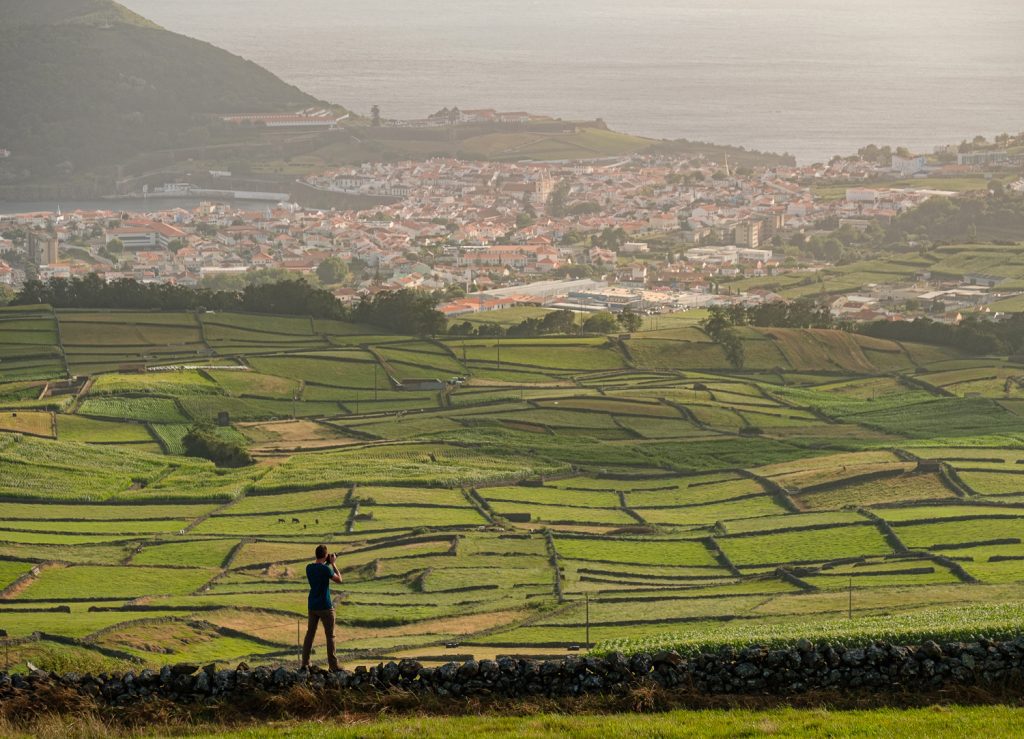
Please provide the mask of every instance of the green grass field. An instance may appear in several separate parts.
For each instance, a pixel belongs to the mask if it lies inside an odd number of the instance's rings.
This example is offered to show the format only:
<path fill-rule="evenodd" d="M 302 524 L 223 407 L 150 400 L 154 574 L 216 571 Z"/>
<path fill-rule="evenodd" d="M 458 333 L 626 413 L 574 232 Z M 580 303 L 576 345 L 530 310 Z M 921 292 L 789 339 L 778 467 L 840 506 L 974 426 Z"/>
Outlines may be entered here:
<path fill-rule="evenodd" d="M 832 708 L 713 709 L 634 713 L 602 713 L 517 712 L 512 715 L 496 710 L 470 716 L 412 716 L 392 715 L 368 718 L 358 714 L 321 720 L 264 722 L 259 725 L 226 727 L 218 724 L 188 723 L 155 724 L 151 730 L 165 735 L 249 739 L 285 735 L 301 739 L 326 737 L 344 739 L 417 736 L 427 738 L 512 736 L 535 737 L 575 737 L 591 739 L 646 736 L 657 737 L 802 737 L 806 736 L 857 737 L 929 736 L 938 739 L 973 736 L 1013 736 L 1024 716 L 1024 709 L 1012 706 L 945 706 L 903 709 L 891 708 L 844 710 Z M 0 724 L 0 730 L 11 736 L 67 736 L 69 731 L 85 729 L 96 735 L 123 736 L 117 728 L 89 716 L 73 717 L 45 717 L 29 722 Z"/>
<path fill-rule="evenodd" d="M 303 567 L 316 543 L 327 541 L 337 551 L 346 582 L 336 589 L 346 662 L 444 655 L 447 642 L 479 657 L 523 651 L 555 655 L 583 640 L 584 598 L 591 600 L 592 641 L 613 644 L 713 644 L 753 638 L 788 640 L 809 632 L 856 640 L 873 633 L 911 636 L 914 623 L 931 629 L 959 603 L 976 604 L 955 614 L 963 629 L 1019 629 L 1024 577 L 1024 416 L 1004 387 L 1016 375 L 1003 359 L 963 363 L 949 350 L 814 330 L 742 329 L 751 367 L 736 373 L 686 314 L 648 327 L 621 344 L 598 337 L 501 340 L 477 338 L 434 341 L 376 333 L 368 327 L 298 318 L 227 314 L 184 314 L 59 312 L 57 319 L 79 341 L 67 348 L 70 367 L 93 366 L 68 395 L 40 398 L 46 381 L 67 376 L 64 354 L 34 358 L 56 332 L 53 313 L 0 311 L 4 331 L 19 338 L 1 366 L 0 444 L 0 580 L 3 627 L 17 637 L 39 629 L 31 605 L 67 605 L 72 612 L 48 614 L 48 630 L 84 639 L 76 653 L 123 644 L 138 664 L 181 660 L 264 663 L 292 659 L 296 622 L 305 611 Z M 257 463 L 237 471 L 183 456 L 182 436 L 197 422 L 214 422 L 223 410 L 230 424 L 217 433 L 249 444 Z M 469 380 L 455 391 L 401 388 L 409 378 L 447 378 L 457 374 Z M 954 395 L 940 397 L 904 380 L 904 372 Z M 883 614 L 906 625 L 887 632 Z M 844 618 L 854 590 L 854 619 Z"/>

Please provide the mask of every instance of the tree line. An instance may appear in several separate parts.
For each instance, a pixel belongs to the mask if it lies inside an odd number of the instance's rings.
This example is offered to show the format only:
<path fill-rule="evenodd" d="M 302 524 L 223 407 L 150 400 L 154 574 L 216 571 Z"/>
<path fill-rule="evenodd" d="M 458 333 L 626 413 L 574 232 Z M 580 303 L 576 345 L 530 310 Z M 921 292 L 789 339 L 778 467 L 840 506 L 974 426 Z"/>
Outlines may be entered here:
<path fill-rule="evenodd" d="M 742 369 L 745 362 L 745 349 L 739 333 L 734 329 L 738 326 L 747 326 L 789 328 L 835 328 L 834 321 L 827 307 L 818 306 L 812 299 L 803 298 L 790 302 L 774 302 L 748 306 L 737 304 L 726 306 L 711 306 L 708 317 L 701 321 L 701 327 L 715 343 L 721 347 L 727 360 L 734 369 Z"/>
<path fill-rule="evenodd" d="M 1024 353 L 1024 314 L 1012 314 L 1000 321 L 987 321 L 971 315 L 958 324 L 938 323 L 926 318 L 919 318 L 912 321 L 879 321 L 857 326 L 856 330 L 860 333 L 877 338 L 930 344 L 950 347 L 973 356 L 1002 355 L 1019 355 Z"/>
<path fill-rule="evenodd" d="M 999 321 L 987 320 L 978 316 L 969 316 L 957 324 L 939 323 L 924 317 L 909 321 L 880 321 L 856 324 L 836 321 L 827 307 L 817 305 L 812 299 L 804 298 L 790 302 L 773 302 L 753 306 L 735 305 L 710 307 L 708 317 L 699 324 L 713 341 L 721 345 L 728 361 L 737 369 L 742 368 L 744 360 L 743 346 L 735 327 L 740 326 L 837 329 L 882 339 L 911 342 L 950 347 L 972 356 L 1005 355 L 1024 355 L 1024 313 L 1013 313 Z"/>
<path fill-rule="evenodd" d="M 471 337 L 495 337 L 528 338 L 548 335 L 597 334 L 608 334 L 620 331 L 629 332 L 638 331 L 642 324 L 642 317 L 628 308 L 617 315 L 604 311 L 592 314 L 579 323 L 573 311 L 567 309 L 551 311 L 540 318 L 528 318 L 507 328 L 497 323 L 486 322 L 475 325 L 469 321 L 453 324 L 448 330 L 449 335 Z"/>
<path fill-rule="evenodd" d="M 411 290 L 383 292 L 364 300 L 350 310 L 341 305 L 331 292 L 314 286 L 302 279 L 287 279 L 265 284 L 251 284 L 240 290 L 217 290 L 179 285 L 144 283 L 131 279 L 121 279 L 107 282 L 94 273 L 82 277 L 54 278 L 47 281 L 29 280 L 11 301 L 11 305 L 49 305 L 55 308 L 151 310 L 160 311 L 226 311 L 309 316 L 315 318 L 360 322 L 383 327 L 405 334 L 428 335 L 444 333 L 447 321 L 436 308 L 437 298 L 429 294 Z"/>

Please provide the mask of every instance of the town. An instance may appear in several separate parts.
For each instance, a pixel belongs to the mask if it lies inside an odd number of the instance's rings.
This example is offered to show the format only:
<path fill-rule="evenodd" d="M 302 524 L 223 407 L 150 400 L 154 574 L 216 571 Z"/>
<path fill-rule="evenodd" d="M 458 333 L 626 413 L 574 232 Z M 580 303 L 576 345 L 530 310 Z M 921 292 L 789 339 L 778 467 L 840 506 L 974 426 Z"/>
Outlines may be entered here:
<path fill-rule="evenodd" d="M 850 260 L 836 234 L 864 235 L 933 198 L 956 198 L 961 191 L 942 187 L 955 178 L 985 187 L 984 173 L 996 168 L 1019 173 L 1020 158 L 989 148 L 961 153 L 943 146 L 927 157 L 868 147 L 857 155 L 810 166 L 747 167 L 696 157 L 637 155 L 603 160 L 511 163 L 449 159 L 364 164 L 307 175 L 300 182 L 311 189 L 373 203 L 359 210 L 303 208 L 300 203 L 229 200 L 146 213 L 143 199 L 138 212 L 64 210 L 0 215 L 0 284 L 14 290 L 29 279 L 67 278 L 95 272 L 107 281 L 121 279 L 220 288 L 240 287 L 252 281 L 302 276 L 328 288 L 346 306 L 384 290 L 417 289 L 435 292 L 447 318 L 526 305 L 596 311 L 656 313 L 738 302 L 750 305 L 779 300 L 774 281 L 809 286 L 822 294 L 836 317 L 851 322 L 926 315 L 947 323 L 1016 295 L 1015 282 L 984 274 L 931 274 L 928 269 L 894 270 L 886 278 L 857 284 L 828 284 L 829 270 Z M 189 194 L 187 186 L 168 184 L 163 192 Z M 1024 191 L 1024 178 L 1006 183 L 1009 190 Z"/>

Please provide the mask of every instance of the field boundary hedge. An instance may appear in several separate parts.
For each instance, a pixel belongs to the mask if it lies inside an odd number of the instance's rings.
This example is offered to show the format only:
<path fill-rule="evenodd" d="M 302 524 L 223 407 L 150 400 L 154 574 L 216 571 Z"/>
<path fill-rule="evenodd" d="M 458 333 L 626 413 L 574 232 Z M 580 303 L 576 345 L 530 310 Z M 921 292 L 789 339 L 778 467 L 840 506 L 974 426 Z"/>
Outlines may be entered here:
<path fill-rule="evenodd" d="M 796 489 L 796 493 L 800 495 L 807 494 L 813 494 L 837 489 L 851 485 L 904 476 L 910 474 L 901 469 L 872 471 L 835 479 Z"/>
<path fill-rule="evenodd" d="M 907 554 L 910 550 L 902 541 L 895 530 L 890 523 L 868 509 L 859 507 L 858 512 L 874 523 L 882 534 L 886 541 L 892 548 L 894 553 L 901 554 Z"/>
<path fill-rule="evenodd" d="M 561 562 L 551 529 L 544 529 L 545 547 L 548 555 L 548 559 L 553 571 L 553 592 L 557 603 L 562 604 L 565 600 L 562 584 L 562 571 Z"/>
<path fill-rule="evenodd" d="M 736 471 L 742 476 L 755 481 L 763 487 L 766 492 L 770 494 L 778 505 L 786 511 L 790 513 L 802 513 L 803 511 L 794 499 L 790 491 L 773 480 L 747 469 L 741 469 Z"/>
<path fill-rule="evenodd" d="M 734 577 L 743 577 L 742 573 L 719 545 L 717 540 L 712 535 L 699 540 L 709 551 L 714 559 L 724 568 L 728 570 Z"/>

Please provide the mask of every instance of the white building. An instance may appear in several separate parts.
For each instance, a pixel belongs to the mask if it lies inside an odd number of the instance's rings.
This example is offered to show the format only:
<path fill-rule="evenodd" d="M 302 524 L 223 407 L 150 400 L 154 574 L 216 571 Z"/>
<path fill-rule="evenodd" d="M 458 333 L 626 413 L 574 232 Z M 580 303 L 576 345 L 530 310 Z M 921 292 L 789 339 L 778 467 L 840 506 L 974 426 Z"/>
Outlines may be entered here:
<path fill-rule="evenodd" d="M 860 202 L 875 203 L 879 198 L 879 193 L 877 190 L 868 188 L 848 188 L 846 191 L 846 200 L 850 202 Z"/>
<path fill-rule="evenodd" d="M 772 250 L 747 248 L 729 245 L 725 246 L 713 246 L 697 247 L 689 249 L 683 254 L 687 261 L 714 264 L 731 264 L 742 261 L 763 262 L 772 258 L 773 254 Z"/>
<path fill-rule="evenodd" d="M 903 157 L 896 155 L 892 155 L 891 166 L 892 171 L 903 177 L 909 177 L 921 173 L 925 171 L 925 157 L 921 156 L 911 157 Z"/>

